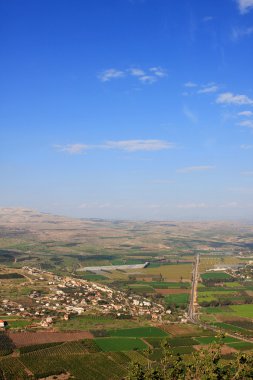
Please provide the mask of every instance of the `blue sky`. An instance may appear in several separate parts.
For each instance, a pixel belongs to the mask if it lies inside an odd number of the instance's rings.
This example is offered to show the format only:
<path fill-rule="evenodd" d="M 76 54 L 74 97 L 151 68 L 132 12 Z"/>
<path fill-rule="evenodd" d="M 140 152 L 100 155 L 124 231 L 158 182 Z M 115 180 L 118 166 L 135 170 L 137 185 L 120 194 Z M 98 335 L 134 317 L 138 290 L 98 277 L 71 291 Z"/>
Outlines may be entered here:
<path fill-rule="evenodd" d="M 38 210 L 79 217 L 125 218 L 138 219 L 185 219 L 194 218 L 209 219 L 252 218 L 253 202 L 253 0 L 86 0 L 2 0 L 0 4 L 1 23 L 0 156 L 0 206 L 34 208 Z"/>

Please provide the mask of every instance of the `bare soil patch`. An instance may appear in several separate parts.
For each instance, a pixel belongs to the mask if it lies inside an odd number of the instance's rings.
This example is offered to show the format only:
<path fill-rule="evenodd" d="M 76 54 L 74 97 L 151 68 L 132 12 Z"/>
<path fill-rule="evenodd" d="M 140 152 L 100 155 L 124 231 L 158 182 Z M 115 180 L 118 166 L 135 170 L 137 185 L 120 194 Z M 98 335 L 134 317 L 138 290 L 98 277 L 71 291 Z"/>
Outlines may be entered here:
<path fill-rule="evenodd" d="M 40 378 L 40 380 L 68 380 L 70 377 L 70 373 L 63 373 L 59 375 L 47 376 L 49 377 Z"/>
<path fill-rule="evenodd" d="M 175 336 L 196 336 L 200 335 L 200 330 L 196 326 L 184 324 L 185 325 L 179 324 L 170 324 L 166 325 L 163 325 L 162 328 L 167 332 Z"/>
<path fill-rule="evenodd" d="M 17 348 L 31 345 L 36 344 L 40 344 L 58 342 L 75 341 L 83 339 L 93 339 L 93 335 L 88 331 L 72 332 L 51 332 L 46 331 L 42 332 L 22 332 L 18 333 L 10 332 L 9 336 L 12 340 Z"/>

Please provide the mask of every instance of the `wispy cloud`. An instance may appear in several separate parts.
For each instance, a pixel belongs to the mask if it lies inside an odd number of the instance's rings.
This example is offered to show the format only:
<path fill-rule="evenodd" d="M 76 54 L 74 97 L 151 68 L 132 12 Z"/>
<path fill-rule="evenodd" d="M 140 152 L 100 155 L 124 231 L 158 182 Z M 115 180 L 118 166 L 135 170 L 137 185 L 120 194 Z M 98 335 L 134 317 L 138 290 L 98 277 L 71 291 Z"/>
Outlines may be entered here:
<path fill-rule="evenodd" d="M 157 81 L 157 78 L 155 76 L 151 75 L 142 75 L 144 76 L 139 76 L 139 78 L 138 78 L 142 83 L 146 83 L 149 84 L 153 83 Z"/>
<path fill-rule="evenodd" d="M 253 145 L 246 144 L 242 144 L 241 143 L 240 148 L 244 150 L 248 150 L 253 149 Z"/>
<path fill-rule="evenodd" d="M 103 82 L 111 81 L 109 80 L 121 78 L 125 76 L 125 72 L 112 68 L 110 69 L 108 69 L 99 74 L 98 78 Z"/>
<path fill-rule="evenodd" d="M 129 70 L 130 74 L 134 76 L 141 77 L 139 76 L 144 76 L 145 74 L 145 73 L 142 69 L 136 68 L 132 68 L 130 69 Z"/>
<path fill-rule="evenodd" d="M 219 90 L 219 86 L 215 83 L 214 82 L 210 82 L 206 84 L 198 84 L 194 82 L 189 81 L 189 82 L 184 83 L 184 88 L 185 86 L 188 90 L 189 91 L 191 91 L 190 94 L 195 94 L 193 93 L 202 94 L 214 93 L 217 92 Z M 187 92 L 185 93 L 182 94 L 184 95 L 189 95 L 189 93 Z"/>
<path fill-rule="evenodd" d="M 198 165 L 200 166 L 195 166 L 185 167 L 177 170 L 177 172 L 182 173 L 187 173 L 203 171 L 207 171 L 211 170 L 215 168 L 215 166 L 207 165 Z"/>
<path fill-rule="evenodd" d="M 208 85 L 206 86 L 205 86 L 198 91 L 199 94 L 203 94 L 214 93 L 218 91 L 219 87 L 216 85 Z"/>
<path fill-rule="evenodd" d="M 107 82 L 114 79 L 118 79 L 120 78 L 132 76 L 139 80 L 141 83 L 150 84 L 155 82 L 159 79 L 163 78 L 167 76 L 167 71 L 163 68 L 159 66 L 155 67 L 151 67 L 145 70 L 141 68 L 137 67 L 134 67 L 123 70 L 121 70 L 113 68 L 106 70 L 99 74 L 98 77 L 102 82 Z"/>
<path fill-rule="evenodd" d="M 64 152 L 71 154 L 81 154 L 85 152 L 87 150 L 91 148 L 91 146 L 84 144 L 76 143 L 76 144 L 58 145 L 54 145 L 54 147 L 57 151 Z"/>
<path fill-rule="evenodd" d="M 117 149 L 130 152 L 143 151 L 158 151 L 166 149 L 170 149 L 174 147 L 174 144 L 167 141 L 161 140 L 123 140 L 121 141 L 108 141 L 105 145 L 106 148 L 111 149 Z"/>
<path fill-rule="evenodd" d="M 190 82 L 187 82 L 183 85 L 187 88 L 193 88 L 198 87 L 198 84 L 197 84 L 193 82 L 189 81 Z"/>
<path fill-rule="evenodd" d="M 244 127 L 253 128 L 253 120 L 246 120 L 239 122 L 238 125 Z"/>
<path fill-rule="evenodd" d="M 243 176 L 253 176 L 253 171 L 245 171 L 241 173 Z"/>
<path fill-rule="evenodd" d="M 187 106 L 184 106 L 183 109 L 183 113 L 192 123 L 196 123 L 198 122 L 198 118 L 196 114 Z"/>
<path fill-rule="evenodd" d="M 237 1 L 241 14 L 244 14 L 251 10 L 253 7 L 253 0 L 237 0 Z"/>
<path fill-rule="evenodd" d="M 81 144 L 82 143 L 76 144 L 58 145 L 54 145 L 54 147 L 57 151 L 64 152 L 71 154 L 82 154 L 87 152 L 87 150 L 97 149 L 112 150 L 119 150 L 129 152 L 133 152 L 144 151 L 148 152 L 165 150 L 174 148 L 175 144 L 164 140 L 146 139 L 147 140 L 141 139 L 136 140 L 126 140 L 112 141 L 108 141 L 102 144 L 95 145 Z"/>
<path fill-rule="evenodd" d="M 253 99 L 252 99 L 245 95 L 241 94 L 236 95 L 230 92 L 225 92 L 227 93 L 223 93 L 219 94 L 216 100 L 216 103 L 220 104 L 224 104 L 243 105 L 253 105 Z"/>
<path fill-rule="evenodd" d="M 242 28 L 240 28 L 237 27 L 232 29 L 232 40 L 235 41 L 236 41 L 244 37 L 251 36 L 249 35 L 253 34 L 253 27 Z"/>
<path fill-rule="evenodd" d="M 249 117 L 253 116 L 253 112 L 248 110 L 247 111 L 243 111 L 238 113 L 239 116 Z"/>
<path fill-rule="evenodd" d="M 158 77 L 166 77 L 167 75 L 167 74 L 166 70 L 160 67 L 151 67 L 149 70 L 155 75 Z"/>

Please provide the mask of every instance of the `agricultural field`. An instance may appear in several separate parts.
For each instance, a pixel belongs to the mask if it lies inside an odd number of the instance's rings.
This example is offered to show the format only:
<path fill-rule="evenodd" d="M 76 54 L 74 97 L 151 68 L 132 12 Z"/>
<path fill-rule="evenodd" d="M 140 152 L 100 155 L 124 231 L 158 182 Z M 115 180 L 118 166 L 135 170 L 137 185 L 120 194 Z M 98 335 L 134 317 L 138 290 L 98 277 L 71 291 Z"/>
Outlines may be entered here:
<path fill-rule="evenodd" d="M 121 351 L 141 350 L 145 350 L 149 347 L 144 343 L 144 341 L 138 338 L 129 338 L 125 337 L 123 338 L 117 337 L 113 337 L 115 338 L 96 338 L 95 341 L 98 346 L 101 350 L 106 352 Z"/>
<path fill-rule="evenodd" d="M 142 328 L 124 329 L 116 330 L 112 330 L 108 332 L 108 335 L 112 337 L 165 337 L 168 335 L 164 330 L 154 327 L 144 327 Z"/>
<path fill-rule="evenodd" d="M 218 338 L 194 326 L 189 325 L 183 326 L 174 325 L 174 327 L 181 327 L 181 336 L 176 336 L 169 335 L 161 329 L 131 329 L 107 331 L 107 335 L 111 336 L 91 339 L 81 339 L 77 341 L 61 342 L 52 342 L 23 346 L 18 349 L 14 346 L 11 347 L 12 352 L 15 351 L 20 354 L 11 357 L 5 354 L 0 360 L 0 368 L 7 379 L 27 379 L 28 374 L 37 378 L 57 375 L 68 372 L 77 379 L 83 379 L 83 371 L 87 371 L 87 378 L 93 380 L 98 378 L 119 380 L 126 374 L 131 362 L 136 361 L 145 364 L 149 361 L 159 360 L 162 355 L 162 346 L 165 339 L 170 348 L 172 355 L 189 355 L 200 347 L 204 347 L 211 343 L 218 342 L 220 338 Z M 253 350 L 253 344 L 243 342 L 238 339 L 230 337 L 223 338 L 224 351 L 228 352 L 230 347 L 235 352 Z M 177 335 L 178 331 L 172 330 Z M 195 336 L 189 336 L 192 332 Z M 131 337 L 135 334 L 138 337 Z"/>
<path fill-rule="evenodd" d="M 252 350 L 252 343 L 241 341 L 240 336 L 253 338 L 253 277 L 248 263 L 253 255 L 253 227 L 234 223 L 214 222 L 143 222 L 70 219 L 35 212 L 31 210 L 0 210 L 0 298 L 6 302 L 1 304 L 0 318 L 8 322 L 9 326 L 0 336 L 0 368 L 6 380 L 37 378 L 62 374 L 68 374 L 82 380 L 85 372 L 87 380 L 104 379 L 121 380 L 133 360 L 144 364 L 159 359 L 162 355 L 161 345 L 167 340 L 173 355 L 180 354 L 184 357 L 216 341 L 219 330 L 237 337 L 225 335 L 224 343 L 226 354 Z M 185 318 L 189 303 L 193 265 L 197 252 L 200 256 L 198 294 L 199 316 L 202 327 L 188 323 L 181 323 Z M 81 304 L 84 291 L 79 285 L 75 288 L 66 285 L 67 280 L 59 286 L 60 278 L 69 278 L 77 283 L 82 280 L 91 285 L 96 284 L 113 290 L 113 296 L 107 298 L 98 292 L 99 303 L 94 303 L 94 288 L 89 294 L 85 302 Z M 123 293 L 125 298 L 136 303 L 130 312 L 118 312 L 119 304 L 115 304 L 115 309 L 107 313 L 106 308 L 113 302 L 118 291 Z M 138 308 L 144 300 L 149 305 L 161 304 L 165 311 L 161 319 L 159 311 L 147 313 Z M 217 266 L 246 264 L 240 271 L 210 271 Z M 67 294 L 66 309 L 62 310 L 62 301 L 52 299 L 57 291 Z M 108 266 L 107 270 L 81 272 L 79 268 Z M 138 265 L 149 262 L 146 268 L 112 268 L 121 265 Z M 39 301 L 42 313 L 32 314 L 32 308 L 37 307 Z M 49 326 L 41 324 L 47 316 L 52 319 Z M 75 311 L 76 305 L 80 300 L 81 310 Z M 216 331 L 209 329 L 205 325 L 211 325 Z M 34 275 L 30 268 L 38 270 Z M 12 310 L 8 311 L 9 305 L 13 305 Z"/>
<path fill-rule="evenodd" d="M 238 266 L 237 270 L 230 271 L 230 265 L 228 265 L 228 270 L 224 272 L 214 271 L 202 272 L 200 276 L 201 281 L 198 287 L 198 300 L 200 317 L 203 322 L 210 324 L 221 329 L 225 332 L 251 338 L 253 335 L 252 331 L 253 319 L 253 303 L 251 270 L 251 266 Z M 235 264 L 235 260 L 230 259 L 233 267 Z M 211 269 L 205 262 L 205 269 Z M 236 263 L 241 265 L 241 261 Z M 228 262 L 229 257 L 226 258 Z"/>

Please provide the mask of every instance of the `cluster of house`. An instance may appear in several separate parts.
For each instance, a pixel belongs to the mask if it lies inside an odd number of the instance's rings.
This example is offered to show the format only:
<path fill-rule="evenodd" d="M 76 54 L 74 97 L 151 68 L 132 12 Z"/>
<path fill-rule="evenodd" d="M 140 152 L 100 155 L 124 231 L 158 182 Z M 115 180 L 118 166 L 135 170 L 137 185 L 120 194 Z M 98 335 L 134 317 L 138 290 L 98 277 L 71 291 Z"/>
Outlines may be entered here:
<path fill-rule="evenodd" d="M 37 278 L 40 282 L 44 282 L 46 286 L 43 286 L 46 292 L 41 291 L 40 285 L 30 293 L 29 297 L 31 301 L 29 305 L 25 307 L 9 300 L 4 300 L 0 306 L 7 315 L 16 315 L 26 317 L 33 317 L 41 320 L 40 325 L 44 327 L 50 326 L 55 319 L 62 318 L 67 321 L 72 314 L 80 315 L 84 313 L 105 314 L 113 314 L 120 318 L 127 314 L 133 317 L 140 316 L 148 316 L 154 320 L 160 320 L 165 313 L 165 309 L 162 305 L 152 302 L 145 298 L 137 295 L 128 296 L 123 292 L 112 289 L 105 285 L 74 278 L 70 277 L 62 277 L 54 275 L 53 273 L 29 267 L 21 268 L 30 275 L 33 283 L 37 282 L 32 280 Z"/>

